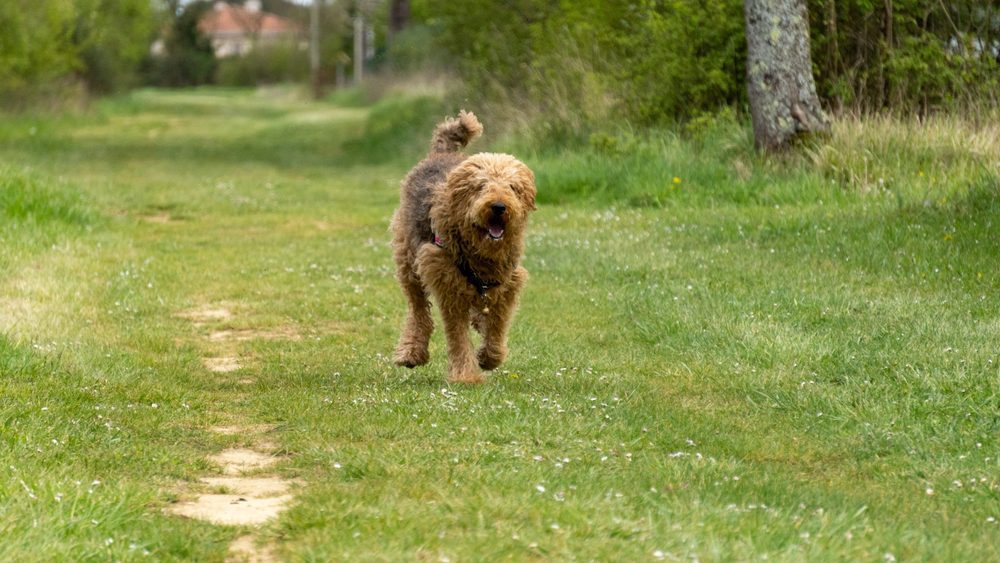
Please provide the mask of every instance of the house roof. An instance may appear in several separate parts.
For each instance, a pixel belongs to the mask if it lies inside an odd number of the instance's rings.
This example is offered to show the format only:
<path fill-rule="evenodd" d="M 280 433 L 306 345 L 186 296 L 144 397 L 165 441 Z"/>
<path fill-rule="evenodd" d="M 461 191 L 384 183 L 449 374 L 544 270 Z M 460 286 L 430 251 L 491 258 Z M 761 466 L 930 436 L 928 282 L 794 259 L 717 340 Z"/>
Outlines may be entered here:
<path fill-rule="evenodd" d="M 198 27 L 201 32 L 209 36 L 227 34 L 252 34 L 256 33 L 269 34 L 294 33 L 299 31 L 299 27 L 295 22 L 270 13 L 257 10 L 250 10 L 242 6 L 234 5 L 223 2 L 217 2 L 212 10 L 208 11 L 198 23 Z"/>

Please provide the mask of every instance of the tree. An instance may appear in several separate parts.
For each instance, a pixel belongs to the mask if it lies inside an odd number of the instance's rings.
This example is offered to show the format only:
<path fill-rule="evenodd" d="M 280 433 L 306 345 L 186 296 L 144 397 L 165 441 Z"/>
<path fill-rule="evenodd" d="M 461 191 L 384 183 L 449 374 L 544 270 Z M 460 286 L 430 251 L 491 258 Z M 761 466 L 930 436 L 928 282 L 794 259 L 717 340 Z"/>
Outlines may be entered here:
<path fill-rule="evenodd" d="M 309 44 L 310 72 L 314 99 L 318 100 L 323 97 L 323 82 L 321 70 L 320 27 L 320 19 L 321 13 L 320 6 L 321 0 L 313 0 L 310 9 Z"/>
<path fill-rule="evenodd" d="M 199 31 L 198 23 L 206 11 L 212 9 L 212 3 L 201 0 L 196 0 L 185 5 L 173 18 L 164 42 L 165 53 L 152 59 L 149 74 L 149 82 L 162 86 L 179 87 L 209 83 L 213 80 L 217 63 L 210 40 Z"/>
<path fill-rule="evenodd" d="M 150 0 L 75 0 L 77 15 L 72 37 L 82 63 L 81 68 L 78 72 L 91 93 L 104 94 L 122 90 L 136 83 L 136 71 L 139 64 L 147 54 L 154 35 L 156 21 Z"/>
<path fill-rule="evenodd" d="M 788 146 L 791 141 L 804 134 L 829 132 L 829 122 L 820 105 L 813 76 L 808 30 L 809 24 L 804 0 L 744 0 L 744 13 L 748 51 L 747 66 L 747 89 L 756 147 L 766 150 L 780 150 Z"/>
<path fill-rule="evenodd" d="M 410 17 L 410 0 L 390 0 L 390 6 L 388 28 L 388 34 L 390 38 L 395 36 L 406 28 L 409 23 Z"/>

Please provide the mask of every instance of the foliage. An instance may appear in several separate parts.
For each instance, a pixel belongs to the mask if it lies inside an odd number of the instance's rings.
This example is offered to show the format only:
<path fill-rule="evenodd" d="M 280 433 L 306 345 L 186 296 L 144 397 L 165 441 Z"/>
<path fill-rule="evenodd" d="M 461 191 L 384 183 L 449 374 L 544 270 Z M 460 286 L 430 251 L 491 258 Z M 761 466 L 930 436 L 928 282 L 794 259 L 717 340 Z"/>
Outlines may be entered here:
<path fill-rule="evenodd" d="M 172 21 L 164 43 L 164 54 L 149 57 L 146 62 L 146 73 L 148 82 L 155 85 L 175 87 L 209 84 L 214 80 L 217 62 L 209 39 L 198 30 L 198 23 L 203 14 L 213 6 L 207 0 L 198 0 L 185 5 L 182 10 Z"/>
<path fill-rule="evenodd" d="M 515 153 L 533 153 L 539 164 L 540 202 L 564 204 L 578 200 L 672 208 L 696 201 L 718 205 L 735 203 L 767 205 L 784 204 L 830 188 L 848 193 L 861 193 L 902 206 L 932 205 L 952 201 L 977 186 L 1000 184 L 1000 121 L 995 113 L 980 121 L 949 115 L 935 115 L 919 120 L 877 115 L 863 119 L 847 116 L 834 119 L 831 136 L 808 141 L 799 153 L 770 163 L 755 152 L 751 131 L 731 109 L 692 118 L 679 133 L 674 129 L 624 129 L 590 134 L 587 144 L 576 146 L 556 145 L 539 148 L 531 141 L 502 146 Z M 797 183 L 780 178 L 797 177 Z"/>
<path fill-rule="evenodd" d="M 259 45 L 244 55 L 225 58 L 219 61 L 215 83 L 224 86 L 249 86 L 284 83 L 306 82 L 309 77 L 309 64 L 306 53 L 293 42 L 265 45 Z"/>
<path fill-rule="evenodd" d="M 154 25 L 151 3 L 147 0 L 15 0 L 0 3 L 0 105 L 8 107 L 25 107 L 35 100 L 45 103 L 67 97 L 77 81 L 92 93 L 103 93 L 120 90 L 134 83 L 136 66 L 147 51 Z"/>
<path fill-rule="evenodd" d="M 79 63 L 69 30 L 74 19 L 73 4 L 67 0 L 20 0 L 15 2 L 0 2 L 0 103 L 4 106 L 24 106 L 27 98 L 42 97 L 55 97 L 65 77 L 75 70 Z"/>
<path fill-rule="evenodd" d="M 399 74 L 407 74 L 424 72 L 435 73 L 444 70 L 447 66 L 445 62 L 446 56 L 435 38 L 435 28 L 425 24 L 412 25 L 394 36 L 385 55 L 388 68 L 393 72 Z"/>
<path fill-rule="evenodd" d="M 540 0 L 488 1 L 423 0 L 415 3 L 414 13 L 437 31 L 440 44 L 449 52 L 468 89 L 463 95 L 532 112 L 531 121 L 544 127 L 585 133 L 591 125 L 626 119 L 637 125 L 663 125 L 727 105 L 739 108 L 744 104 L 745 50 L 742 4 L 739 0 L 602 0 L 595 2 L 549 2 Z M 1000 88 L 1000 10 L 994 4 L 971 1 L 899 0 L 884 3 L 871 0 L 808 0 L 813 57 L 821 97 L 835 109 L 921 111 L 996 105 Z"/>
<path fill-rule="evenodd" d="M 937 108 L 975 107 L 983 104 L 996 105 L 1000 88 L 1000 7 L 994 2 L 922 0 L 896 0 L 892 2 L 877 2 L 873 0 L 809 0 L 814 63 L 817 67 L 818 88 L 834 107 L 848 107 L 868 111 L 888 109 L 926 113 Z"/>
<path fill-rule="evenodd" d="M 123 90 L 136 84 L 138 65 L 148 53 L 149 47 L 157 30 L 152 4 L 149 0 L 76 0 L 77 18 L 74 31 L 74 37 L 82 64 L 81 76 L 89 91 L 96 94 L 105 94 Z"/>
<path fill-rule="evenodd" d="M 622 86 L 620 93 L 628 113 L 643 123 L 664 123 L 679 117 L 692 117 L 697 111 L 711 110 L 727 105 L 740 105 L 746 98 L 744 83 L 746 53 L 741 3 L 728 0 L 654 2 L 648 0 L 637 7 L 645 13 L 635 15 L 630 27 L 615 37 L 621 47 L 615 74 Z"/>
<path fill-rule="evenodd" d="M 408 97 L 400 96 L 392 96 L 381 100 L 371 108 L 365 123 L 364 136 L 345 142 L 345 149 L 349 157 L 360 162 L 372 163 L 411 160 L 423 156 L 426 152 L 430 139 L 430 133 L 438 121 L 447 115 L 445 107 L 440 98 L 431 96 Z"/>

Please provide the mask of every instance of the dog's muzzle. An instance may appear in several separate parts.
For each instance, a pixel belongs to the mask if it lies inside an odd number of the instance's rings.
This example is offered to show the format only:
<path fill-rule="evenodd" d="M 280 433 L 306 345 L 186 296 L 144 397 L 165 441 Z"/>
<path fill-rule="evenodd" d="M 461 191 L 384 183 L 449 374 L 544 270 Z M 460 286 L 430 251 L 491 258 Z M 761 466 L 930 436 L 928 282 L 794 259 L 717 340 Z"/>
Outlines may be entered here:
<path fill-rule="evenodd" d="M 493 240 L 500 240 L 504 234 L 505 226 L 504 214 L 507 208 L 503 203 L 495 203 L 490 206 L 492 214 L 487 223 L 486 228 L 488 237 Z"/>

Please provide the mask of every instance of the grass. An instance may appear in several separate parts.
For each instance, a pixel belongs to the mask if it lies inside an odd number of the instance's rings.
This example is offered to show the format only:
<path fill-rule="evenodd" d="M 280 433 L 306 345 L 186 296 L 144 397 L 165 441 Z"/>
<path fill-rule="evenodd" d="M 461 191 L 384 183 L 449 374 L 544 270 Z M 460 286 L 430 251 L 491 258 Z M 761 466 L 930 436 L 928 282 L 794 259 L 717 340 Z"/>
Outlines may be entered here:
<path fill-rule="evenodd" d="M 213 468 L 206 456 L 251 438 L 209 432 L 217 424 L 275 424 L 268 437 L 284 457 L 278 473 L 301 482 L 292 507 L 258 534 L 287 560 L 394 559 L 862 559 L 997 560 L 1000 556 L 1000 359 L 997 154 L 937 149 L 933 139 L 895 146 L 885 140 L 892 123 L 842 125 L 834 139 L 784 163 L 754 158 L 742 128 L 724 124 L 703 135 L 614 133 L 574 148 L 512 146 L 537 170 L 541 205 L 533 219 L 525 264 L 533 274 L 511 335 L 511 359 L 481 388 L 444 384 L 443 338 L 435 333 L 430 366 L 407 372 L 388 362 L 404 310 L 393 276 L 386 229 L 409 156 L 395 157 L 364 131 L 385 131 L 386 109 L 300 102 L 279 92 L 209 91 L 145 91 L 105 103 L 95 114 L 65 120 L 25 116 L 0 123 L 0 234 L 0 467 L 0 560 L 224 559 L 228 544 L 246 531 L 167 516 L 162 511 Z M 244 365 L 235 373 L 209 373 L 201 359 L 222 352 L 208 335 L 219 329 L 250 329 L 289 337 L 250 339 L 233 344 Z M 840 174 L 867 158 L 893 174 L 889 189 L 869 189 L 871 174 Z M 177 313 L 224 305 L 234 318 L 197 325 Z M 360 146 L 379 156 L 356 159 Z"/>

